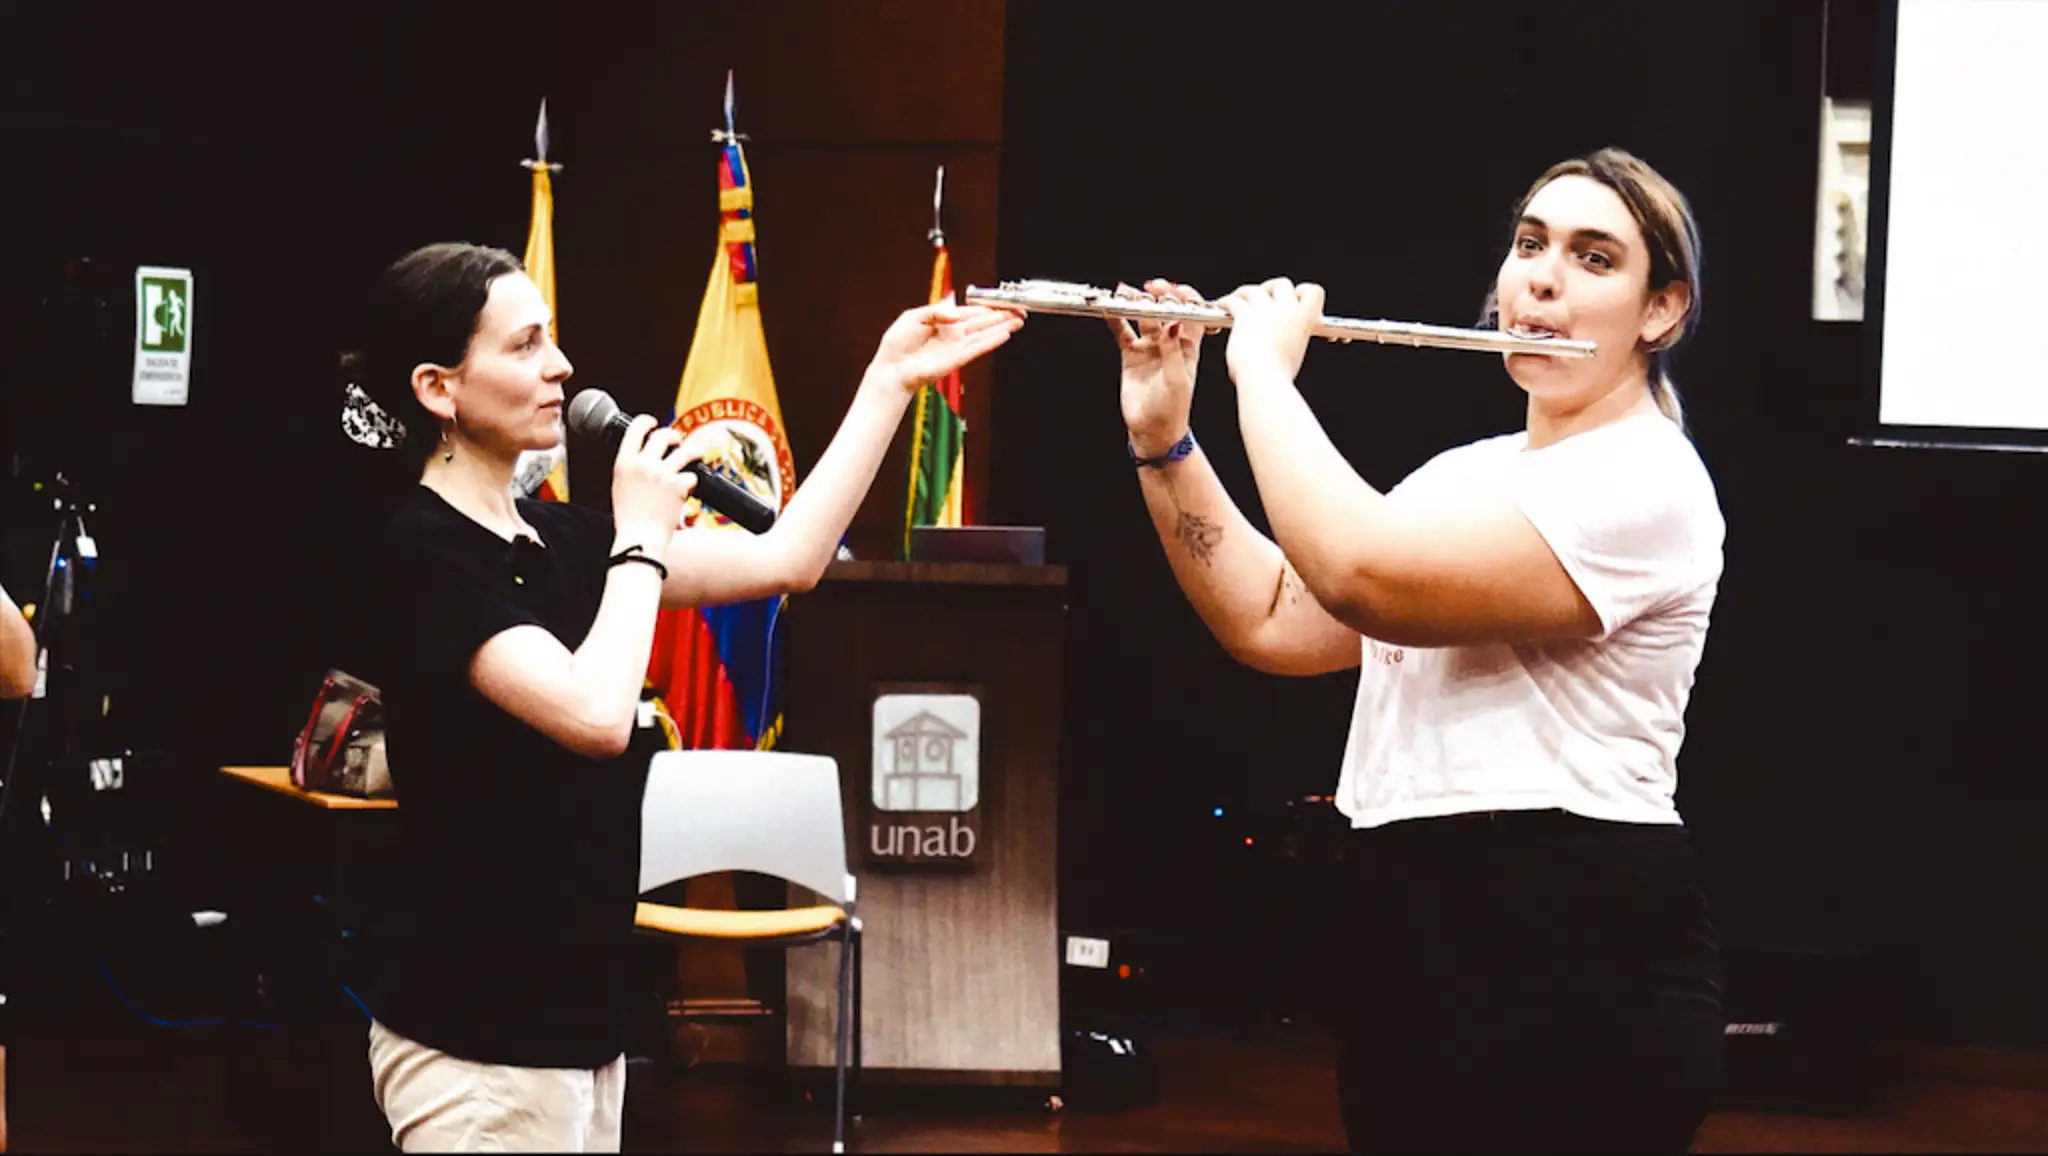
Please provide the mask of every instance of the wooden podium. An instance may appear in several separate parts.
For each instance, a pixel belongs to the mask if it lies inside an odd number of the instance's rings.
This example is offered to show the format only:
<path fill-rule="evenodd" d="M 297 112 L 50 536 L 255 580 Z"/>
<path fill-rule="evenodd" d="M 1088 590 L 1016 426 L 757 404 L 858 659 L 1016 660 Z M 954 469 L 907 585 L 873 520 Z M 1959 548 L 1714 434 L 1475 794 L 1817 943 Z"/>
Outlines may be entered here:
<path fill-rule="evenodd" d="M 780 749 L 834 756 L 841 770 L 849 859 L 858 878 L 857 912 L 863 924 L 862 1079 L 870 1082 L 1054 1087 L 1061 1081 L 1057 905 L 1057 777 L 1066 573 L 1063 567 L 949 563 L 838 562 L 812 592 L 790 598 L 782 622 L 785 728 Z M 791 951 L 787 959 L 787 1057 L 792 1068 L 832 1069 L 833 952 Z M 957 707 L 948 720 L 916 708 L 933 695 Z"/>

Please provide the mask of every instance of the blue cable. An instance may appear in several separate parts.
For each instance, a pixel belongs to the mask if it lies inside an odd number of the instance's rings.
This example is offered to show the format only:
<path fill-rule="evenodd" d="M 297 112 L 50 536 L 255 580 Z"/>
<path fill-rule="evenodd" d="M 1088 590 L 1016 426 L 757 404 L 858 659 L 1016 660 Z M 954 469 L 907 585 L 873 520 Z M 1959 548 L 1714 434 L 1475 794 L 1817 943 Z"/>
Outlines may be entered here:
<path fill-rule="evenodd" d="M 760 726 L 764 732 L 774 725 L 774 720 L 769 717 L 775 674 L 775 632 L 779 622 L 779 614 L 786 604 L 787 595 L 777 596 L 773 607 L 769 610 L 764 648 L 764 675 L 759 710 Z M 756 735 L 757 745 L 761 735 Z"/>
<path fill-rule="evenodd" d="M 152 1016 L 142 1011 L 132 1003 L 112 977 L 103 953 L 98 958 L 103 975 L 110 988 L 126 1008 L 143 1020 L 156 1026 L 183 1027 L 226 1026 L 230 1021 L 224 1020 L 169 1021 Z M 368 1020 L 374 1018 L 364 1001 L 348 985 L 335 981 L 320 981 L 331 982 L 353 1002 Z M 254 1021 L 234 1021 L 235 1026 L 253 1027 L 282 1032 L 282 1028 L 276 1025 Z"/>
<path fill-rule="evenodd" d="M 336 986 L 350 998 L 363 1013 L 367 1019 L 374 1019 L 372 1014 L 362 1000 L 346 985 L 336 981 Z"/>
<path fill-rule="evenodd" d="M 195 1027 L 232 1026 L 260 1028 L 280 1032 L 284 1029 L 272 1024 L 253 1021 L 206 1020 L 170 1021 L 149 1015 L 132 1003 L 112 977 L 105 955 L 102 951 L 97 958 L 103 975 L 109 987 L 125 1007 L 141 1019 L 153 1025 L 167 1027 Z"/>
<path fill-rule="evenodd" d="M 256 1021 L 230 1021 L 222 1019 L 205 1020 L 171 1021 L 152 1016 L 138 1008 L 129 998 L 114 979 L 103 951 L 96 956 L 105 981 L 124 1007 L 139 1018 L 155 1026 L 172 1027 L 216 1027 L 229 1025 L 265 1029 L 282 1033 L 284 1029 L 274 1024 Z M 318 982 L 333 982 L 354 1003 L 367 1019 L 375 1019 L 362 999 L 348 986 L 338 981 L 322 980 Z M 53 826 L 46 824 L 46 829 L 62 844 L 69 847 L 72 842 Z"/>

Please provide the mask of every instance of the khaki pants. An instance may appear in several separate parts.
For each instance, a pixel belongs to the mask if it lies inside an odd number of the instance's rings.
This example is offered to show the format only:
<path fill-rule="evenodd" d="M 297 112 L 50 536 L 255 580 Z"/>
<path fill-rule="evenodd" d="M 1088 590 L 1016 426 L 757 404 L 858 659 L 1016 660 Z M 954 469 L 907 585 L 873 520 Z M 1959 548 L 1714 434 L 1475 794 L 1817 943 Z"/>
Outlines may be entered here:
<path fill-rule="evenodd" d="M 624 1056 L 597 1070 L 519 1067 L 462 1060 L 408 1039 L 372 1020 L 369 1031 L 369 1059 L 376 1100 L 391 1126 L 393 1141 L 402 1152 L 619 1152 L 626 1073 Z"/>

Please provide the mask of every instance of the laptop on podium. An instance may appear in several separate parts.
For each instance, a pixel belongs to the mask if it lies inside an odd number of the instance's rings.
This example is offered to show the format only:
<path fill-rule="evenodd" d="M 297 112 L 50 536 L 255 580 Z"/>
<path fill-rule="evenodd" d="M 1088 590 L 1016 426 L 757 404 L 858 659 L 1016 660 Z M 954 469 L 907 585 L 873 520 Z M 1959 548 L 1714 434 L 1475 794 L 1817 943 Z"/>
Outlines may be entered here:
<path fill-rule="evenodd" d="M 935 563 L 967 563 L 1041 566 L 1045 564 L 1045 529 L 1038 526 L 969 526 L 953 527 L 913 526 L 909 534 L 909 561 Z"/>

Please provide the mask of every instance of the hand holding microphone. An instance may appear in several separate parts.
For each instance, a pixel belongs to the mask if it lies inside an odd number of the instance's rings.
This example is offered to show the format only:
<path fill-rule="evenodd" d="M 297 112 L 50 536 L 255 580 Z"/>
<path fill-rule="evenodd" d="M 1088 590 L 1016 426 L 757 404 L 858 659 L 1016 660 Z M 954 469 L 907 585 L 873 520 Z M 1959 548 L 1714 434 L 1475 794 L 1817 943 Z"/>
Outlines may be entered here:
<path fill-rule="evenodd" d="M 681 435 L 667 427 L 657 428 L 653 417 L 628 417 L 608 394 L 598 389 L 584 389 L 568 402 L 564 420 L 571 434 L 595 442 L 620 439 L 614 485 L 614 517 L 622 526 L 631 518 L 656 518 L 666 513 L 668 534 L 679 524 L 682 500 L 693 493 L 704 504 L 751 532 L 763 533 L 776 521 L 776 510 L 699 460 L 677 462 L 672 452 L 681 442 Z M 665 509 L 640 510 L 643 493 L 637 486 L 627 492 L 628 472 L 639 473 L 642 466 L 653 466 L 657 472 L 682 482 L 681 486 L 668 488 Z"/>
<path fill-rule="evenodd" d="M 680 523 L 683 505 L 695 483 L 695 477 L 681 471 L 679 461 L 670 455 L 680 445 L 680 435 L 672 429 L 657 428 L 653 417 L 624 418 L 626 424 L 617 442 L 612 484 L 612 507 L 617 539 L 615 546 L 636 546 L 651 556 L 661 557 Z"/>

